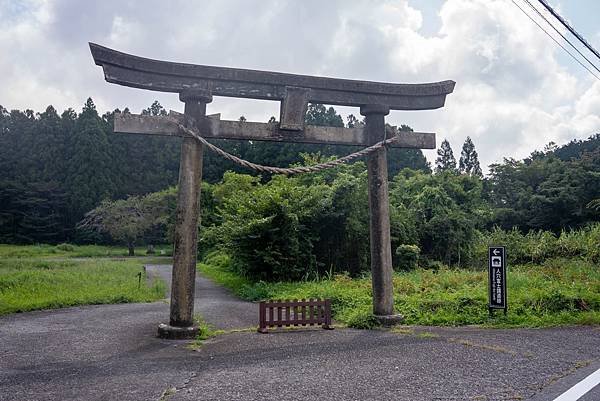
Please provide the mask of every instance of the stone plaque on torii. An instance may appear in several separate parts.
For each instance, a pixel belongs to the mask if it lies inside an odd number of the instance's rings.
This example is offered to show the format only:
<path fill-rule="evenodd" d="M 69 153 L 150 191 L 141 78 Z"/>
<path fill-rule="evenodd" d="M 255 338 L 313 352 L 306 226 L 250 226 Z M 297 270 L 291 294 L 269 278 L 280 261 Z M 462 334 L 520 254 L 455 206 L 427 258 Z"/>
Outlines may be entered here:
<path fill-rule="evenodd" d="M 185 103 L 184 114 L 172 113 L 167 117 L 125 114 L 115 115 L 115 132 L 127 133 L 183 136 L 180 162 L 174 244 L 173 273 L 169 324 L 159 324 L 159 335 L 166 338 L 188 338 L 196 335 L 197 329 L 193 324 L 193 315 L 199 209 L 199 195 L 202 172 L 203 144 L 182 130 L 181 125 L 193 126 L 203 138 L 212 138 L 368 146 L 386 139 L 385 116 L 392 110 L 428 110 L 444 107 L 445 97 L 453 91 L 456 82 L 450 81 L 422 84 L 395 84 L 299 75 L 262 71 L 167 62 L 134 56 L 91 43 L 90 47 L 95 63 L 103 68 L 107 82 L 148 90 L 178 93 L 180 100 Z M 370 220 L 370 242 L 373 300 L 373 313 L 383 322 L 392 322 L 399 317 L 394 312 L 393 298 L 387 162 L 386 147 L 380 147 L 367 158 Z M 214 96 L 272 100 L 281 102 L 279 124 L 258 123 L 220 120 L 218 116 L 206 116 L 206 106 Z M 304 121 L 308 102 L 360 107 L 360 114 L 366 117 L 364 127 L 349 128 L 309 126 Z M 398 139 L 389 146 L 407 148 L 435 149 L 435 137 L 434 133 L 398 132 Z"/>

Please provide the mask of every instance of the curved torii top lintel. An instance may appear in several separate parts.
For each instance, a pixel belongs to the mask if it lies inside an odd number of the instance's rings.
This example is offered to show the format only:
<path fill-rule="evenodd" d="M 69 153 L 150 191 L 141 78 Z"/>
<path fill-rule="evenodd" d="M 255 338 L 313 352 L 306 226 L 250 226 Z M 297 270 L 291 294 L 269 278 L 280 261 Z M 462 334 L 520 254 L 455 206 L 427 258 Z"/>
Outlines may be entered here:
<path fill-rule="evenodd" d="M 154 60 L 124 53 L 92 43 L 90 49 L 96 64 L 103 67 L 106 80 L 112 83 L 149 90 L 180 93 L 190 89 L 204 89 L 217 96 L 223 96 L 283 101 L 289 96 L 307 102 L 359 107 L 371 104 L 384 105 L 395 110 L 422 110 L 439 108 L 444 106 L 446 95 L 452 93 L 455 85 L 454 81 L 418 84 L 397 84 L 301 75 L 244 69 L 198 65 Z"/>

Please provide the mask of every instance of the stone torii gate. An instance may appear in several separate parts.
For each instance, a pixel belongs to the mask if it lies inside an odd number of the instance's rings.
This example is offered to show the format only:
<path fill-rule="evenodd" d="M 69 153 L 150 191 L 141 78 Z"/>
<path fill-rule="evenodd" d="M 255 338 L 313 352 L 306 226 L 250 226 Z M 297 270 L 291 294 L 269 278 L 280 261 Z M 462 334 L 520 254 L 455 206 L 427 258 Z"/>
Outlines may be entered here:
<path fill-rule="evenodd" d="M 369 146 L 386 139 L 385 116 L 392 110 L 427 110 L 444 107 L 445 97 L 453 91 L 456 82 L 450 81 L 422 84 L 397 84 L 340 79 L 168 62 L 139 57 L 119 52 L 90 42 L 90 47 L 95 63 L 103 68 L 106 81 L 121 85 L 156 91 L 179 93 L 179 98 L 185 105 L 184 114 L 172 113 L 171 118 L 123 114 L 115 116 L 115 132 L 141 134 L 184 136 L 181 151 L 174 245 L 173 273 L 169 324 L 159 324 L 159 336 L 166 338 L 189 338 L 196 335 L 198 329 L 193 324 L 193 315 L 199 209 L 199 195 L 202 173 L 203 145 L 196 139 L 182 131 L 178 125 L 194 126 L 203 138 L 214 138 Z M 386 148 L 382 147 L 369 155 L 367 159 L 370 220 L 370 244 L 374 315 L 384 323 L 396 321 L 402 317 L 394 314 L 392 277 L 387 162 Z M 206 104 L 212 102 L 212 95 L 280 101 L 280 124 L 271 124 L 220 120 L 217 116 L 206 116 Z M 348 128 L 305 126 L 304 120 L 308 102 L 358 107 L 366 122 L 364 127 Z M 435 149 L 435 133 L 400 132 L 392 147 Z"/>

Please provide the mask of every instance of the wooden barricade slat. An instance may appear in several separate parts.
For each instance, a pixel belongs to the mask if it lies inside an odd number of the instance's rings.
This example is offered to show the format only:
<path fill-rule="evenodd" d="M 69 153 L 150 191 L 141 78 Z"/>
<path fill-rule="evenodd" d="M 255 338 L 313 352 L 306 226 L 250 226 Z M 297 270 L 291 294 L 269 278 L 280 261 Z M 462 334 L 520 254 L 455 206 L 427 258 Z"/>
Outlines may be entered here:
<path fill-rule="evenodd" d="M 279 307 L 275 309 L 277 309 L 277 322 L 280 323 L 281 323 L 282 319 L 282 308 L 280 307 Z M 278 327 L 282 327 L 282 325 L 280 324 L 278 324 Z M 281 302 L 280 300 L 279 302 Z"/>
<path fill-rule="evenodd" d="M 303 321 L 302 325 L 305 326 L 306 324 L 306 305 L 303 303 L 306 303 L 306 300 L 304 299 L 301 301 L 303 302 L 302 309 L 302 321 Z"/>
<path fill-rule="evenodd" d="M 294 313 L 294 326 L 298 326 L 299 315 L 298 312 L 298 308 L 297 303 L 299 302 L 297 299 L 293 301 L 294 303 L 293 307 Z"/>
<path fill-rule="evenodd" d="M 258 331 L 262 333 L 267 333 L 269 327 L 298 326 L 315 325 L 320 324 L 325 329 L 332 329 L 331 324 L 331 300 L 312 299 L 262 301 L 259 305 L 259 326 Z"/>

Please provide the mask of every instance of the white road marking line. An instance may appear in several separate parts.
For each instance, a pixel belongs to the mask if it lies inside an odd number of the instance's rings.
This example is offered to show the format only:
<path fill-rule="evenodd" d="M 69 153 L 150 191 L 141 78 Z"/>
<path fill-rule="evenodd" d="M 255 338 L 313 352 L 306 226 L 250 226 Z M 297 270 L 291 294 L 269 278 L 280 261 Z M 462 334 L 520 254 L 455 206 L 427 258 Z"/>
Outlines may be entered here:
<path fill-rule="evenodd" d="M 578 383 L 572 387 L 567 391 L 552 401 L 576 401 L 600 383 L 600 369 L 598 369 L 583 380 Z"/>

